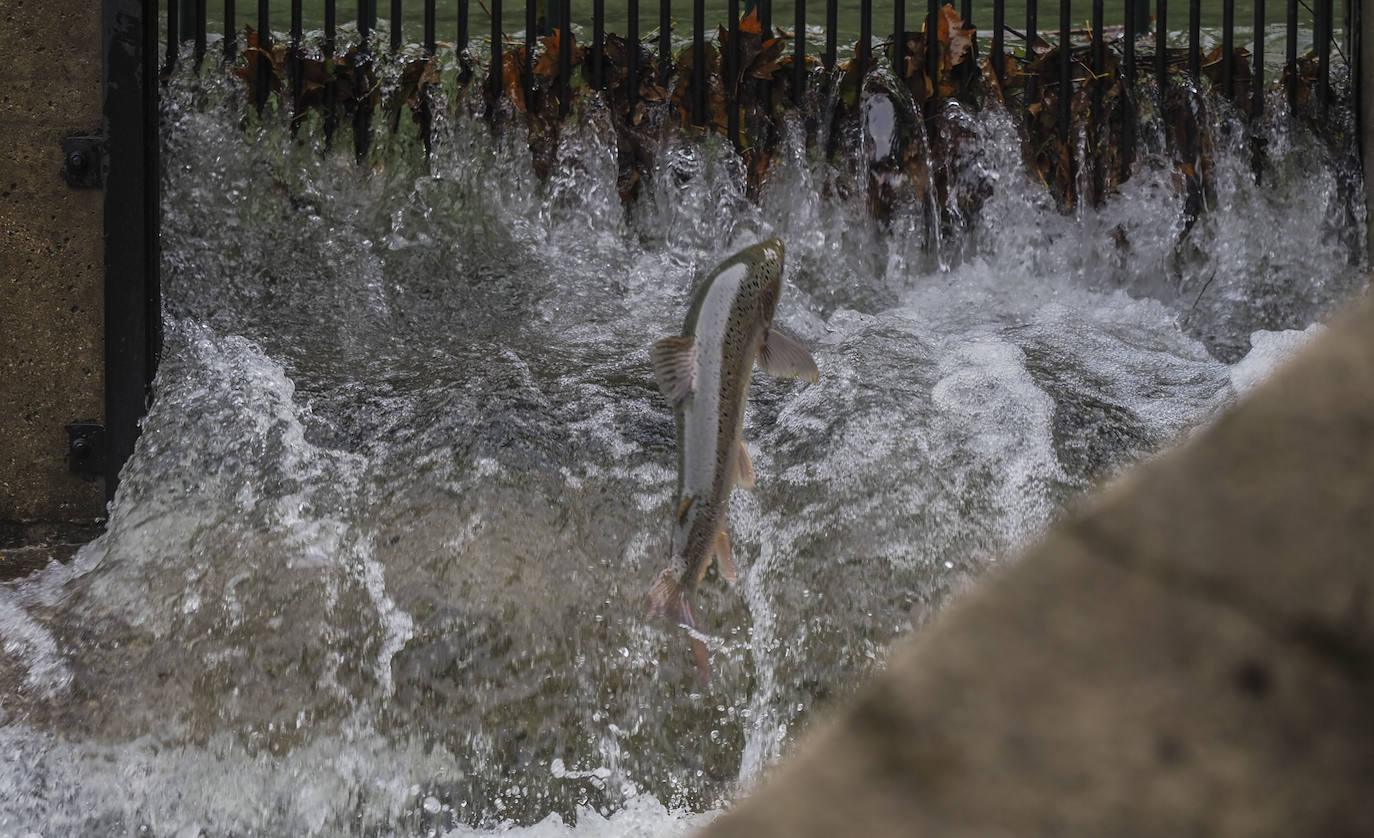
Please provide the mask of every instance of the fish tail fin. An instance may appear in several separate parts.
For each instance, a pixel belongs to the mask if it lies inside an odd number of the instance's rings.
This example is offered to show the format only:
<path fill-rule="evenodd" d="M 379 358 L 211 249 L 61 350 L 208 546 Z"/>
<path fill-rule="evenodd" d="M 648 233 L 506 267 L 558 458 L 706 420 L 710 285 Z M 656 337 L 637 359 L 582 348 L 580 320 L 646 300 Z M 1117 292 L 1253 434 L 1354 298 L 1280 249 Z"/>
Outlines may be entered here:
<path fill-rule="evenodd" d="M 696 628 L 688 591 L 683 589 L 670 569 L 665 569 L 659 575 L 649 592 L 647 611 L 650 617 L 665 617 L 694 632 Z M 711 677 L 708 649 L 703 641 L 695 636 L 691 636 L 691 644 L 702 687 L 709 685 Z"/>

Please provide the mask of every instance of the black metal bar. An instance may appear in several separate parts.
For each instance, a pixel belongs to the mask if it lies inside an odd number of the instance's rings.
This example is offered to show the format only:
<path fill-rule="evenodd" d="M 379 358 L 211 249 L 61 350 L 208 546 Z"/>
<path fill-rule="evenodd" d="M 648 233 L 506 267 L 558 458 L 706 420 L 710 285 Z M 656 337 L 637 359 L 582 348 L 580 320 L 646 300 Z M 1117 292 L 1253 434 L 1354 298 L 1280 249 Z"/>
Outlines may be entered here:
<path fill-rule="evenodd" d="M 197 71 L 201 67 L 207 50 L 207 0 L 197 0 L 194 4 L 195 16 L 195 25 L 194 32 L 195 44 L 194 48 L 195 64 Z"/>
<path fill-rule="evenodd" d="M 323 127 L 326 146 L 332 148 L 332 140 L 337 124 L 337 85 L 333 72 L 327 75 L 324 92 L 325 100 L 325 107 Z M 331 64 L 336 51 L 337 23 L 336 0 L 326 0 L 324 10 L 324 35 L 322 51 L 327 67 Z"/>
<path fill-rule="evenodd" d="M 1222 49 L 1222 87 L 1223 95 L 1228 99 L 1234 99 L 1234 53 L 1235 7 L 1235 0 L 1223 0 Z"/>
<path fill-rule="evenodd" d="M 159 250 L 160 196 L 158 122 L 158 60 L 159 24 L 156 0 L 105 0 L 102 7 L 104 100 L 103 116 L 108 164 L 104 189 L 104 229 L 105 423 L 106 433 L 105 482 L 107 498 L 114 499 L 122 466 L 133 453 L 141 420 L 152 396 L 152 383 L 161 349 Z"/>
<path fill-rule="evenodd" d="M 593 43 L 591 55 L 592 67 L 592 88 L 599 90 L 604 87 L 603 67 L 604 63 L 604 39 L 605 35 L 604 26 L 604 0 L 593 0 Z"/>
<path fill-rule="evenodd" d="M 691 104 L 693 125 L 705 125 L 706 92 L 705 41 L 704 33 L 705 25 L 705 0 L 693 0 L 693 42 L 692 93 Z"/>
<path fill-rule="evenodd" d="M 666 87 L 669 76 L 672 61 L 671 52 L 671 0 L 660 0 L 659 67 L 659 85 Z"/>
<path fill-rule="evenodd" d="M 1298 75 L 1297 54 L 1298 32 L 1298 0 L 1288 0 L 1286 26 L 1286 48 L 1285 65 L 1287 69 L 1287 90 L 1290 113 L 1295 113 L 1297 106 L 1297 89 Z"/>
<path fill-rule="evenodd" d="M 1027 0 L 1026 9 L 1025 58 L 1027 65 L 1034 60 L 1034 44 L 1037 39 L 1038 17 L 1037 0 Z M 1024 85 L 1024 104 L 1027 108 L 1037 99 L 1037 87 L 1035 73 L 1027 72 Z"/>
<path fill-rule="evenodd" d="M 1157 0 L 1156 25 L 1156 71 L 1160 113 L 1162 115 L 1165 105 L 1168 85 L 1167 42 L 1167 0 Z"/>
<path fill-rule="evenodd" d="M 893 32 L 891 62 L 899 79 L 905 79 L 905 66 L 904 62 L 905 50 L 905 0 L 893 0 Z M 926 47 L 929 49 L 929 42 Z"/>
<path fill-rule="evenodd" d="M 973 11 L 972 0 L 962 0 L 961 7 L 961 18 L 965 26 L 969 27 L 973 27 Z"/>
<path fill-rule="evenodd" d="M 398 53 L 402 44 L 402 0 L 391 0 L 390 7 L 390 37 L 389 41 L 391 52 Z"/>
<path fill-rule="evenodd" d="M 437 23 L 436 4 L 435 0 L 425 0 L 424 13 L 424 51 L 427 56 L 433 56 L 436 50 L 437 34 Z"/>
<path fill-rule="evenodd" d="M 470 40 L 469 29 L 469 6 L 470 0 L 458 0 L 457 9 L 457 27 L 455 47 L 459 56 L 465 54 Z"/>
<path fill-rule="evenodd" d="M 371 63 L 370 40 L 373 8 L 369 0 L 359 0 L 356 24 L 359 35 L 359 42 L 354 60 L 354 89 L 357 102 L 354 113 L 354 143 L 356 157 L 360 163 L 366 158 L 370 139 L 371 110 L 367 103 L 367 73 Z"/>
<path fill-rule="evenodd" d="M 1058 116 L 1060 139 L 1064 142 L 1068 141 L 1071 118 L 1071 102 L 1073 90 L 1072 81 L 1072 46 L 1071 35 L 1072 21 L 1070 0 L 1060 0 L 1059 55 Z"/>
<path fill-rule="evenodd" d="M 501 0 L 490 0 L 491 4 L 490 12 L 491 20 L 491 97 L 493 101 L 499 100 L 503 92 L 503 50 L 501 21 L 502 17 Z"/>
<path fill-rule="evenodd" d="M 1314 27 L 1314 50 L 1318 63 L 1317 76 L 1316 105 L 1318 116 L 1324 116 L 1329 99 L 1329 83 L 1330 49 L 1333 32 L 1334 0 L 1316 0 L 1316 19 Z"/>
<path fill-rule="evenodd" d="M 291 0 L 290 55 L 291 99 L 294 113 L 299 113 L 299 104 L 303 88 L 303 60 L 302 49 L 303 27 L 303 0 Z"/>
<path fill-rule="evenodd" d="M 727 7 L 728 31 L 726 49 L 724 58 L 724 94 L 727 122 L 727 134 L 731 142 L 738 148 L 742 146 L 739 134 L 739 117 L 738 98 L 740 67 L 740 17 L 739 0 L 728 0 Z"/>
<path fill-rule="evenodd" d="M 805 0 L 795 0 L 794 7 L 793 85 L 793 101 L 795 105 L 800 106 L 806 84 L 805 47 Z"/>
<path fill-rule="evenodd" d="M 538 46 L 538 36 L 537 13 L 541 0 L 525 0 L 525 51 L 523 89 L 527 108 L 532 110 L 537 107 L 535 101 L 534 76 L 535 58 Z M 551 15 L 546 7 L 546 26 L 551 24 L 550 18 L 556 16 L 556 11 Z"/>
<path fill-rule="evenodd" d="M 1201 28 L 1201 0 L 1189 0 L 1188 49 L 1188 72 L 1195 86 L 1200 84 L 1201 56 L 1200 32 Z"/>
<path fill-rule="evenodd" d="M 259 112 L 264 108 L 270 89 L 272 68 L 271 54 L 272 42 L 271 38 L 269 0 L 258 0 L 257 30 L 258 52 L 256 64 L 257 71 L 255 75 L 256 105 Z"/>
<path fill-rule="evenodd" d="M 939 98 L 940 80 L 940 53 L 938 37 L 940 8 L 940 0 L 928 0 L 925 18 L 926 33 L 925 42 L 926 64 L 925 71 L 930 80 L 932 89 L 931 99 L 927 100 L 926 118 L 934 117 L 934 100 Z M 904 0 L 895 0 L 900 5 Z"/>
<path fill-rule="evenodd" d="M 1254 29 L 1253 36 L 1254 40 L 1251 91 L 1251 118 L 1258 118 L 1263 111 L 1265 23 L 1265 0 L 1252 0 L 1254 7 Z"/>
<path fill-rule="evenodd" d="M 171 0 L 167 6 L 167 22 L 166 57 L 163 72 L 170 74 L 175 67 L 176 59 L 179 46 L 181 23 L 179 19 L 180 4 L 179 0 Z"/>
<path fill-rule="evenodd" d="M 1136 2 L 1144 2 L 1148 0 L 1125 0 L 1124 45 L 1123 72 L 1128 85 L 1133 85 L 1137 76 L 1135 46 L 1135 42 L 1139 32 L 1136 26 Z"/>
<path fill-rule="evenodd" d="M 994 2 L 993 11 L 992 56 L 994 72 L 999 85 L 1003 84 L 1005 80 L 1004 54 L 1005 50 L 1004 38 L 1005 20 L 1005 3 L 1000 0 Z"/>
<path fill-rule="evenodd" d="M 1092 0 L 1092 69 L 1095 85 L 1099 93 L 1101 85 L 1097 84 L 1105 71 L 1104 14 L 1104 0 Z"/>
<path fill-rule="evenodd" d="M 560 0 L 560 20 L 558 68 L 559 111 L 561 117 L 565 117 L 569 114 L 571 105 L 571 89 L 570 85 L 571 69 L 571 56 L 572 34 L 570 29 L 571 7 L 571 0 Z"/>
<path fill-rule="evenodd" d="M 1105 12 L 1103 0 L 1093 0 L 1092 7 L 1092 117 L 1089 123 L 1089 134 L 1090 144 L 1089 155 L 1094 161 L 1092 168 L 1092 196 L 1094 203 L 1100 203 L 1104 196 L 1104 179 L 1100 156 L 1102 130 L 1106 123 L 1104 108 L 1105 66 L 1104 21 Z"/>
<path fill-rule="evenodd" d="M 235 13 L 235 0 L 225 0 L 224 9 L 224 57 L 226 61 L 231 62 L 235 60 L 237 56 Z"/>
<path fill-rule="evenodd" d="M 870 57 L 872 23 L 872 5 L 871 0 L 860 0 L 860 35 L 856 50 L 856 59 L 859 73 L 861 80 L 867 71 Z"/>
<path fill-rule="evenodd" d="M 628 12 L 627 33 L 625 41 L 627 52 L 627 91 L 628 115 L 632 116 L 635 109 L 639 86 L 639 63 L 640 53 L 639 30 L 639 0 L 628 0 Z"/>
<path fill-rule="evenodd" d="M 771 0 L 757 0 L 759 11 L 759 15 L 761 35 L 763 39 L 767 40 L 770 36 L 772 29 L 772 17 Z"/>
<path fill-rule="evenodd" d="M 828 70 L 835 66 L 837 53 L 838 27 L 838 0 L 826 0 L 826 46 L 823 58 L 823 66 Z"/>

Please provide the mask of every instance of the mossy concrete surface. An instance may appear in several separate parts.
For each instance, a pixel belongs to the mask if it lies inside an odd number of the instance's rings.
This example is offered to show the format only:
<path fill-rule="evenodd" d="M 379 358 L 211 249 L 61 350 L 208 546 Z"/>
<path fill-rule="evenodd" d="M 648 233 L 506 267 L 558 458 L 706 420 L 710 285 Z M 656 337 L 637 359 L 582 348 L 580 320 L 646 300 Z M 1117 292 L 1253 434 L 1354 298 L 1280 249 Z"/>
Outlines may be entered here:
<path fill-rule="evenodd" d="M 0 87 L 0 524 L 10 528 L 32 522 L 88 522 L 104 515 L 104 483 L 84 480 L 68 473 L 66 425 L 74 421 L 100 421 L 103 413 L 103 304 L 102 191 L 94 189 L 73 190 L 63 182 L 61 138 L 70 134 L 98 134 L 101 124 L 101 3 L 8 0 L 0 8 L 0 44 L 4 45 L 5 82 Z"/>
<path fill-rule="evenodd" d="M 1274 378 L 1180 448 L 1138 468 L 1103 491 L 1005 570 L 958 603 L 892 655 L 889 668 L 813 736 L 748 799 L 705 831 L 710 838 L 733 836 L 1211 836 L 1374 835 L 1374 462 L 1374 306 L 1365 301 Z"/>

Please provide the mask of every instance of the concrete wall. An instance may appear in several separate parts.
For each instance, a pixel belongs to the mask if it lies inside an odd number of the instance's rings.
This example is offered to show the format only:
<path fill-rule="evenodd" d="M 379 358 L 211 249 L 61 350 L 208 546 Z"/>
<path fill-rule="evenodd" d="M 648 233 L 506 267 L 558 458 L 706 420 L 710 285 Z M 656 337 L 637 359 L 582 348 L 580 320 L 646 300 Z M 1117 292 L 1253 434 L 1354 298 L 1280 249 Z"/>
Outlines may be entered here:
<path fill-rule="evenodd" d="M 707 829 L 708 838 L 838 836 L 1214 836 L 1374 835 L 1374 307 L 1368 299 L 1285 369 L 1191 442 L 1138 468 L 1096 497 L 1009 568 L 957 603 L 891 657 L 889 667 L 825 728 L 815 732 L 757 793 Z"/>
<path fill-rule="evenodd" d="M 99 132 L 101 124 L 101 3 L 84 1 L 7 0 L 0 11 L 0 44 L 4 45 L 5 81 L 0 87 L 0 540 L 30 539 L 31 522 L 88 521 L 104 515 L 104 483 L 71 476 L 66 464 L 68 422 L 101 419 L 103 410 L 103 304 L 102 191 L 69 189 L 60 175 L 63 159 L 59 141 L 68 134 Z"/>

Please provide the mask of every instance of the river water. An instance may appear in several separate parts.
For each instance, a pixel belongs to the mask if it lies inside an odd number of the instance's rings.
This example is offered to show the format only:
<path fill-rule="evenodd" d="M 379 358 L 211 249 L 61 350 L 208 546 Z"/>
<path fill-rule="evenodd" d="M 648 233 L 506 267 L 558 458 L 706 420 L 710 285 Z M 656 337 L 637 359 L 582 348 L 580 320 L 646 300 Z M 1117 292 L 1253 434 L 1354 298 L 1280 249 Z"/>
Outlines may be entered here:
<path fill-rule="evenodd" d="M 166 94 L 163 262 L 166 346 L 152 408 L 103 535 L 66 565 L 0 587 L 0 833 L 144 835 L 667 835 L 684 833 L 739 796 L 810 724 L 881 666 L 886 649 L 1032 537 L 1086 489 L 1203 424 L 1313 332 L 1333 304 L 1362 288 L 1363 216 L 1349 162 L 1276 116 L 1266 128 L 1269 160 L 1257 186 L 1242 129 L 1217 105 L 1210 207 L 1190 228 L 1165 154 L 1147 152 L 1124 189 L 1101 208 L 1064 216 L 1021 163 L 1011 119 L 995 111 L 960 117 L 977 137 L 957 163 L 990 197 L 958 233 L 931 240 L 918 214 L 876 222 L 846 184 L 863 161 L 825 162 L 790 140 L 756 202 L 745 198 L 738 159 L 718 142 L 688 143 L 670 131 L 638 203 L 622 207 L 606 120 L 592 107 L 569 125 L 552 179 L 536 179 L 518 129 L 494 139 L 479 121 L 442 118 L 429 160 L 399 141 L 367 168 L 246 116 L 243 94 L 178 80 Z M 651 378 L 648 344 L 680 329 L 694 282 L 736 249 L 776 234 L 788 248 L 779 324 L 812 348 L 822 373 L 814 386 L 756 377 L 745 432 L 759 481 L 755 492 L 736 491 L 728 516 L 740 581 L 706 577 L 696 610 L 717 670 L 709 689 L 697 685 L 686 636 L 643 617 L 643 594 L 667 555 L 675 462 L 672 415 Z"/>

